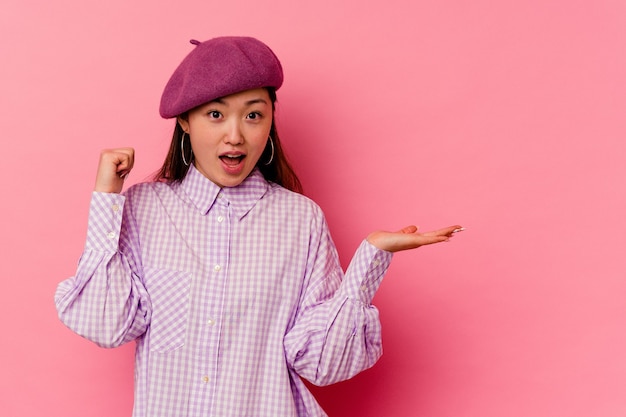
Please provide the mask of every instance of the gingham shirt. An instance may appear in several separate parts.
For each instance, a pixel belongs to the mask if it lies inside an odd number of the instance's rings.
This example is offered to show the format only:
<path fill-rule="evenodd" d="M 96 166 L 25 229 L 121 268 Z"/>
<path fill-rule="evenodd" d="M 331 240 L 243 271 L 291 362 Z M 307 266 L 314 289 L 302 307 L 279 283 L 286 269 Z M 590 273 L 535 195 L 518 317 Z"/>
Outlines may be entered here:
<path fill-rule="evenodd" d="M 320 385 L 342 381 L 373 365 L 382 354 L 379 313 L 370 303 L 391 260 L 391 253 L 377 249 L 364 240 L 344 275 L 320 207 L 307 198 L 266 181 L 256 169 L 239 187 L 221 189 L 192 168 L 180 184 L 156 182 L 136 185 L 123 194 L 92 193 L 86 245 L 75 276 L 58 285 L 55 298 L 60 318 L 70 329 L 104 347 L 113 347 L 136 340 L 134 417 L 267 416 L 326 416 L 298 376 Z"/>

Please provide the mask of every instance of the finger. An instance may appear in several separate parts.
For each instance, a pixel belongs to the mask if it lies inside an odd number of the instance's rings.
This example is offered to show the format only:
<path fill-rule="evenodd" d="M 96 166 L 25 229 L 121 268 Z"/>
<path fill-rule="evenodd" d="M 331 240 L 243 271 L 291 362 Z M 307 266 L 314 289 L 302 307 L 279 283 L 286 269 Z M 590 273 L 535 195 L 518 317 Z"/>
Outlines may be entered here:
<path fill-rule="evenodd" d="M 124 171 L 129 172 L 133 168 L 134 164 L 134 150 L 131 148 L 121 148 L 114 151 L 115 157 L 117 158 L 116 162 L 117 166 L 117 172 L 120 173 Z"/>
<path fill-rule="evenodd" d="M 445 236 L 450 237 L 455 233 L 465 230 L 462 226 L 458 225 L 453 225 L 455 226 L 451 226 L 444 228 L 428 232 L 423 233 L 424 236 Z"/>
<path fill-rule="evenodd" d="M 133 153 L 123 150 L 117 150 L 107 154 L 107 155 L 102 158 L 105 160 L 105 164 L 111 167 L 113 174 L 119 178 L 124 179 L 129 174 L 132 169 L 134 164 L 134 160 Z"/>
<path fill-rule="evenodd" d="M 110 163 L 116 166 L 123 164 L 127 167 L 133 165 L 134 155 L 134 151 L 130 148 L 119 148 L 117 149 L 106 149 L 101 152 L 101 160 L 106 163 Z"/>
<path fill-rule="evenodd" d="M 402 233 L 409 234 L 417 232 L 418 228 L 418 227 L 414 225 L 410 225 L 410 226 L 405 227 L 399 231 Z"/>
<path fill-rule="evenodd" d="M 429 245 L 448 241 L 450 237 L 446 236 L 435 236 L 417 235 L 416 239 L 416 247 Z"/>

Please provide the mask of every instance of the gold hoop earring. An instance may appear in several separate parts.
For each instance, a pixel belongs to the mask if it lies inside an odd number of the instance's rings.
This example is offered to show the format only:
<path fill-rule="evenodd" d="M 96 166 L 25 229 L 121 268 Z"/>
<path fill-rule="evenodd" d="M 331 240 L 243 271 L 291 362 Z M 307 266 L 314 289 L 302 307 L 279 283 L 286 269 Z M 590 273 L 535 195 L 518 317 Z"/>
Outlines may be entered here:
<path fill-rule="evenodd" d="M 269 165 L 270 165 L 273 160 L 275 151 L 273 141 L 271 136 L 268 136 L 268 139 L 270 143 L 271 149 L 271 154 L 270 158 L 264 165 L 268 166 Z"/>

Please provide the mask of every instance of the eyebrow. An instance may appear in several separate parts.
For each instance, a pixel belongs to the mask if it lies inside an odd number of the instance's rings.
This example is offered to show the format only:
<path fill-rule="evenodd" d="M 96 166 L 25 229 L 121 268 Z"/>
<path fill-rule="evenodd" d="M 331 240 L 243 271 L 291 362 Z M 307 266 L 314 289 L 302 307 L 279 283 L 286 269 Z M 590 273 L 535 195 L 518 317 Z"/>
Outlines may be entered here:
<path fill-rule="evenodd" d="M 262 98 L 257 98 L 259 99 L 254 99 L 246 101 L 245 104 L 247 106 L 260 103 L 263 104 L 268 104 L 266 100 Z M 218 98 L 216 99 L 211 101 L 210 103 L 216 103 L 228 106 L 228 103 L 223 100 L 223 98 Z"/>

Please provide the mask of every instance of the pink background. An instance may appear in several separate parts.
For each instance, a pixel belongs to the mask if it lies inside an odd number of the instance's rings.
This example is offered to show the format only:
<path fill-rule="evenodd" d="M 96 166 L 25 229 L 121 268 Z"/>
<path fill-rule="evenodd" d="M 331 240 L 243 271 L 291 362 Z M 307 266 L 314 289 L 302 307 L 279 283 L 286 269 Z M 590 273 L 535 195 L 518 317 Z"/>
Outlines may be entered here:
<path fill-rule="evenodd" d="M 324 210 L 345 265 L 364 235 L 376 228 L 397 229 L 413 222 L 427 229 L 460 222 L 468 229 L 451 243 L 397 255 L 376 299 L 384 326 L 385 355 L 374 368 L 345 383 L 314 390 L 330 416 L 514 417 L 539 416 L 622 417 L 626 415 L 626 258 L 625 249 L 626 175 L 626 4 L 623 0 L 437 1 L 415 0 L 357 1 L 147 1 L 3 0 L 0 12 L 0 112 L 3 158 L 0 164 L 2 240 L 0 308 L 0 416 L 129 416 L 132 405 L 133 344 L 116 350 L 103 350 L 71 333 L 57 319 L 52 297 L 58 282 L 72 275 L 84 241 L 88 204 L 100 148 L 134 145 L 138 160 L 130 182 L 145 180 L 162 163 L 173 122 L 160 120 L 157 110 L 162 88 L 179 61 L 191 48 L 187 40 L 234 34 L 255 36 L 270 44 L 283 62 L 287 79 L 279 94 L 278 115 L 282 137 L 307 191 Z"/>

